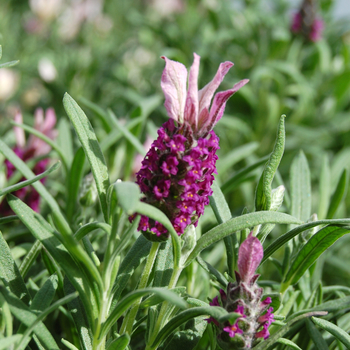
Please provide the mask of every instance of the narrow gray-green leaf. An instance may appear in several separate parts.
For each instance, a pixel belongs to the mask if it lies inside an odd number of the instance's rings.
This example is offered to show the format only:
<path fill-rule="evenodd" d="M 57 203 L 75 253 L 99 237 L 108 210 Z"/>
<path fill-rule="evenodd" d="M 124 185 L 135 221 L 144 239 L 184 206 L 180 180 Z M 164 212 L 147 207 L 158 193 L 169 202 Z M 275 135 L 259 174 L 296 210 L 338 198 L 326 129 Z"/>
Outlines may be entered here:
<path fill-rule="evenodd" d="M 109 235 L 111 230 L 111 226 L 105 223 L 94 221 L 96 222 L 91 222 L 86 224 L 82 226 L 75 232 L 74 236 L 78 241 L 84 237 L 84 236 L 93 231 L 98 229 L 102 229 L 104 231 Z"/>
<path fill-rule="evenodd" d="M 28 306 L 27 306 L 19 299 L 13 294 L 6 290 L 4 287 L 0 286 L 0 291 L 5 298 L 10 308 L 12 313 L 17 319 L 28 327 L 37 319 L 37 315 L 34 312 L 30 311 Z M 40 341 L 47 349 L 54 350 L 59 350 L 58 346 L 51 334 L 43 323 L 39 322 L 33 329 L 34 332 L 38 337 Z"/>
<path fill-rule="evenodd" d="M 316 325 L 332 334 L 332 335 L 340 341 L 349 349 L 350 349 L 350 337 L 348 333 L 334 324 L 330 322 L 320 318 L 312 317 L 312 320 Z"/>
<path fill-rule="evenodd" d="M 224 196 L 221 190 L 216 181 L 214 181 L 212 187 L 213 193 L 210 197 L 210 204 L 213 210 L 219 225 L 231 219 L 232 215 Z M 227 259 L 228 271 L 230 276 L 234 276 L 234 272 L 236 268 L 236 264 L 238 257 L 238 242 L 236 232 L 224 238 L 225 248 L 226 246 Z"/>
<path fill-rule="evenodd" d="M 185 265 L 189 265 L 196 257 L 201 251 L 214 243 L 228 236 L 234 232 L 266 223 L 301 224 L 301 221 L 289 215 L 283 213 L 266 211 L 258 211 L 260 212 L 251 213 L 243 215 L 233 218 L 229 220 L 224 223 L 217 226 L 206 233 L 198 240 L 196 246 L 188 258 Z"/>
<path fill-rule="evenodd" d="M 281 338 L 277 340 L 278 343 L 291 347 L 292 349 L 299 350 L 304 350 L 302 349 L 298 346 L 298 345 L 293 342 L 289 340 L 284 338 Z"/>
<path fill-rule="evenodd" d="M 348 183 L 348 174 L 347 169 L 344 169 L 339 180 L 336 188 L 332 196 L 331 201 L 327 215 L 327 219 L 332 219 L 336 212 L 342 200 L 346 194 Z"/>
<path fill-rule="evenodd" d="M 305 272 L 317 259 L 321 254 L 333 244 L 341 237 L 346 234 L 350 232 L 350 228 L 340 228 L 336 226 L 326 226 L 311 237 L 307 243 L 303 247 L 299 252 L 292 264 L 282 284 L 281 289 L 283 292 L 289 285 L 297 283 L 300 278 Z"/>
<path fill-rule="evenodd" d="M 81 182 L 84 173 L 85 155 L 83 148 L 79 148 L 75 154 L 69 173 L 68 183 L 67 190 L 67 203 L 66 210 L 68 218 L 70 221 L 76 211 L 77 200 Z"/>
<path fill-rule="evenodd" d="M 21 216 L 22 221 L 32 233 L 34 237 L 38 239 L 49 252 L 57 263 L 61 266 L 76 289 L 80 294 L 86 308 L 90 310 L 91 301 L 89 297 L 91 298 L 91 292 L 89 286 L 90 281 L 87 280 L 84 274 L 63 245 L 56 237 L 52 228 L 40 215 L 32 210 L 25 204 L 17 198 L 9 194 L 9 204 L 14 212 Z M 88 315 L 92 317 L 92 312 Z"/>
<path fill-rule="evenodd" d="M 22 334 L 17 334 L 9 337 L 3 338 L 0 339 L 1 341 L 0 346 L 0 350 L 9 349 L 13 348 L 10 346 L 12 345 L 20 340 L 22 336 Z"/>
<path fill-rule="evenodd" d="M 68 349 L 73 350 L 80 350 L 77 348 L 71 343 L 63 338 L 61 340 L 62 344 L 64 344 Z"/>
<path fill-rule="evenodd" d="M 141 193 L 140 190 L 139 186 L 135 183 L 131 182 L 117 182 L 114 184 L 114 188 L 116 193 L 117 199 L 120 205 L 126 212 L 129 216 L 135 212 L 138 205 Z"/>
<path fill-rule="evenodd" d="M 23 279 L 15 262 L 12 257 L 11 252 L 6 242 L 3 237 L 2 233 L 0 231 L 0 278 L 6 286 L 8 286 L 13 294 L 14 294 L 20 299 L 21 299 L 28 305 L 31 299 Z"/>
<path fill-rule="evenodd" d="M 116 281 L 114 285 L 113 294 L 114 292 L 114 299 L 118 300 L 122 292 L 126 286 L 129 279 L 134 272 L 134 271 L 147 257 L 150 251 L 152 243 L 146 239 L 142 234 L 139 237 L 128 252 L 122 262 L 119 269 Z"/>
<path fill-rule="evenodd" d="M 172 334 L 174 330 L 189 320 L 200 316 L 207 315 L 214 317 L 216 320 L 228 314 L 226 310 L 220 307 L 214 307 L 209 306 L 205 307 L 196 307 L 185 310 L 180 313 L 174 317 L 161 329 L 156 338 L 150 348 L 155 348 L 159 346 L 162 342 L 166 340 L 166 338 Z"/>
<path fill-rule="evenodd" d="M 322 219 L 326 218 L 326 215 L 329 208 L 331 192 L 330 185 L 331 187 L 331 176 L 330 172 L 329 159 L 327 155 L 324 155 L 323 161 L 320 178 L 319 185 L 319 193 L 320 195 L 318 209 L 318 219 Z"/>
<path fill-rule="evenodd" d="M 109 185 L 109 179 L 107 165 L 94 131 L 88 119 L 83 111 L 69 94 L 66 93 L 63 100 L 64 107 L 74 127 L 91 167 L 92 172 L 94 177 L 99 195 L 102 210 L 106 222 L 108 222 L 107 196 L 107 192 Z"/>
<path fill-rule="evenodd" d="M 292 163 L 290 172 L 291 180 L 291 215 L 303 221 L 307 221 L 311 215 L 311 188 L 310 173 L 308 163 L 304 154 L 301 150 L 298 155 L 294 158 Z"/>
<path fill-rule="evenodd" d="M 15 191 L 32 184 L 47 176 L 51 173 L 59 168 L 61 163 L 60 162 L 56 162 L 56 163 L 49 168 L 49 169 L 38 175 L 37 175 L 30 179 L 23 181 L 11 186 L 5 188 L 1 190 L 0 191 L 0 196 L 2 196 Z"/>
<path fill-rule="evenodd" d="M 144 296 L 150 294 L 155 294 L 172 304 L 182 309 L 187 307 L 187 303 L 175 293 L 169 290 L 160 288 L 146 288 L 133 291 L 120 300 L 112 312 L 111 312 L 106 321 L 102 326 L 100 337 L 104 337 L 111 328 L 128 308 L 133 305 L 135 301 Z"/>
<path fill-rule="evenodd" d="M 81 300 L 80 296 L 68 302 L 67 306 L 71 313 L 73 320 L 75 324 L 77 333 L 78 333 L 82 349 L 87 350 L 92 350 L 92 340 L 93 338 L 91 329 L 89 323 L 85 308 Z M 64 282 L 64 290 L 66 295 L 70 294 L 75 292 L 75 288 L 65 275 Z"/>
<path fill-rule="evenodd" d="M 257 211 L 270 210 L 272 198 L 271 193 L 271 188 L 272 182 L 284 152 L 285 142 L 285 122 L 284 124 L 285 114 L 280 117 L 274 148 L 266 164 L 257 186 L 255 197 L 255 207 Z"/>
<path fill-rule="evenodd" d="M 20 62 L 19 60 L 15 60 L 13 61 L 8 62 L 1 64 L 0 65 L 0 69 L 3 68 L 8 68 L 12 67 L 16 65 Z"/>
<path fill-rule="evenodd" d="M 144 147 L 138 139 L 138 138 L 134 136 L 131 132 L 120 123 L 114 113 L 110 110 L 108 110 L 109 115 L 114 125 L 124 136 L 133 146 L 141 155 L 145 156 L 147 151 L 146 151 Z"/>
<path fill-rule="evenodd" d="M 310 337 L 315 345 L 315 348 L 318 350 L 327 350 L 329 349 L 327 343 L 322 336 L 322 335 L 313 323 L 308 319 L 306 321 L 307 330 Z"/>
<path fill-rule="evenodd" d="M 173 260 L 172 245 L 170 240 L 166 240 L 168 241 L 162 243 L 159 248 L 156 261 L 154 267 L 154 274 L 153 287 L 163 287 L 168 286 L 172 275 L 173 269 Z"/>
<path fill-rule="evenodd" d="M 149 204 L 141 202 L 138 202 L 137 206 L 135 211 L 140 214 L 148 217 L 163 224 L 168 231 L 171 235 L 173 246 L 174 263 L 174 267 L 176 268 L 180 265 L 181 250 L 181 246 L 179 238 L 173 226 L 167 216 L 161 211 L 157 208 Z"/>
<path fill-rule="evenodd" d="M 271 244 L 267 248 L 264 252 L 264 256 L 261 263 L 262 264 L 276 251 L 283 246 L 290 240 L 297 235 L 311 228 L 321 225 L 325 225 L 329 224 L 336 225 L 350 225 L 350 219 L 333 219 L 331 220 L 323 220 L 310 222 L 299 226 L 289 231 L 278 238 Z"/>
<path fill-rule="evenodd" d="M 124 334 L 110 343 L 106 350 L 124 350 L 129 344 L 130 340 L 130 336 L 128 334 Z"/>
<path fill-rule="evenodd" d="M 246 167 L 236 173 L 220 187 L 223 193 L 227 193 L 235 188 L 246 179 L 247 179 L 248 174 L 249 174 L 253 171 L 267 162 L 268 158 L 269 157 L 264 157 L 253 164 Z"/>

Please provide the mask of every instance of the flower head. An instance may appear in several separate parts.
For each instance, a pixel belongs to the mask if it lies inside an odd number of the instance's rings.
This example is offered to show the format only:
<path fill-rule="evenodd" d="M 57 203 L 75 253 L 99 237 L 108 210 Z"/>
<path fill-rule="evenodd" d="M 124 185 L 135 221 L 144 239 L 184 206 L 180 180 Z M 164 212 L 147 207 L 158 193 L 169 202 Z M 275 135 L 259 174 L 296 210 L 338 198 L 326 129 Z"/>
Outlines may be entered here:
<path fill-rule="evenodd" d="M 214 179 L 213 173 L 216 173 L 216 152 L 219 148 L 218 142 L 219 140 L 212 129 L 218 120 L 222 117 L 226 102 L 239 88 L 246 84 L 249 80 L 243 80 L 229 90 L 213 95 L 233 63 L 225 62 L 221 64 L 213 80 L 202 89 L 198 91 L 197 83 L 200 57 L 194 53 L 194 61 L 190 70 L 187 89 L 187 71 L 184 65 L 163 57 L 166 63 L 161 80 L 161 84 L 165 97 L 165 107 L 170 118 L 158 131 L 158 137 L 154 142 L 142 162 L 141 170 L 136 174 L 138 185 L 145 196 L 142 200 L 157 207 L 167 215 L 179 235 L 183 234 L 188 226 L 192 224 L 196 226 L 199 218 L 204 213 L 204 206 L 210 202 L 208 198 L 212 193 L 211 186 Z M 169 232 L 160 224 L 149 218 L 146 225 L 144 220 L 140 221 L 139 229 L 150 239 L 162 240 L 167 238 Z M 209 106 L 214 95 L 214 99 L 211 107 Z"/>
<path fill-rule="evenodd" d="M 24 162 L 36 157 L 41 157 L 50 152 L 51 147 L 45 142 L 32 134 L 26 142 L 24 130 L 15 125 L 14 130 L 16 141 L 16 145 L 13 150 Z M 42 109 L 38 108 L 35 112 L 34 119 L 34 128 L 53 140 L 57 136 L 57 132 L 54 128 L 56 123 L 56 118 L 54 110 L 50 108 L 46 110 L 45 115 Z M 26 187 L 19 190 L 14 193 L 19 198 L 24 201 L 35 211 L 39 211 L 40 198 L 38 193 L 34 188 Z M 45 171 L 48 163 L 48 159 L 43 158 L 36 163 L 32 171 L 37 175 Z M 5 159 L 5 164 L 7 172 L 7 179 L 11 178 L 16 169 L 12 163 Z M 12 212 L 7 203 L 3 202 L 0 205 L 0 212 L 4 215 L 10 215 Z M 19 124 L 23 123 L 22 114 L 18 111 L 14 117 L 14 121 Z M 45 182 L 45 178 L 39 180 L 43 183 Z"/>

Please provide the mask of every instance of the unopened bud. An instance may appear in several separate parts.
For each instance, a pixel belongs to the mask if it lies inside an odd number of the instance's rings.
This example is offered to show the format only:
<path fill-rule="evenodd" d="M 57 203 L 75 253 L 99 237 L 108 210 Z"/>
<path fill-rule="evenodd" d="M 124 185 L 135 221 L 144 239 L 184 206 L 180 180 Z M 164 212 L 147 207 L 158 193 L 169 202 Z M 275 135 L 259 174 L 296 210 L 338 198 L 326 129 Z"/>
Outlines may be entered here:
<path fill-rule="evenodd" d="M 284 196 L 285 189 L 286 188 L 282 185 L 272 190 L 272 197 L 270 211 L 277 211 L 281 206 L 282 205 Z"/>

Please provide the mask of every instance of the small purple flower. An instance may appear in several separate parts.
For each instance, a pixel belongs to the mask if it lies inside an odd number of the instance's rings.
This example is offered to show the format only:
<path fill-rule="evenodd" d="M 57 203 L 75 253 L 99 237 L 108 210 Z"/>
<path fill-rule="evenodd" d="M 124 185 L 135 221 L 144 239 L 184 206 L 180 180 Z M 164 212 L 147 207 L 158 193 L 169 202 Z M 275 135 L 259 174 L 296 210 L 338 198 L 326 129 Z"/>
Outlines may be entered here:
<path fill-rule="evenodd" d="M 228 326 L 227 326 L 222 329 L 226 332 L 228 332 L 230 337 L 233 338 L 234 338 L 236 334 L 243 334 L 243 332 L 239 327 L 236 321 L 235 324 Z"/>
<path fill-rule="evenodd" d="M 274 320 L 273 308 L 271 307 L 267 310 L 266 314 L 263 315 L 258 318 L 258 322 L 262 324 L 263 323 L 267 325 L 268 326 L 272 325 L 271 324 Z"/>
<path fill-rule="evenodd" d="M 236 84 L 232 89 L 214 94 L 233 63 L 225 62 L 221 64 L 213 80 L 202 89 L 198 91 L 199 56 L 194 53 L 194 60 L 189 73 L 187 89 L 187 71 L 184 65 L 164 57 L 165 65 L 161 80 L 161 84 L 165 97 L 165 107 L 170 118 L 158 131 L 158 137 L 154 142 L 142 162 L 141 170 L 136 174 L 136 181 L 145 196 L 142 200 L 157 207 L 165 213 L 173 225 L 178 235 L 183 234 L 186 228 L 192 224 L 197 225 L 198 219 L 204 212 L 204 206 L 210 202 L 208 198 L 212 193 L 210 188 L 214 180 L 212 174 L 216 172 L 216 163 L 217 157 L 215 153 L 219 148 L 218 144 L 219 140 L 212 129 L 223 114 L 227 100 L 237 91 L 249 81 L 243 80 Z M 149 232 L 166 239 L 168 235 L 167 230 L 157 228 L 154 220 L 149 219 L 148 227 L 141 222 L 138 229 L 144 232 L 145 236 L 152 240 Z"/>
<path fill-rule="evenodd" d="M 255 334 L 255 337 L 258 338 L 263 338 L 265 340 L 269 338 L 270 334 L 268 330 L 268 326 L 269 325 L 265 324 L 263 325 L 263 329 Z"/>
<path fill-rule="evenodd" d="M 45 155 L 50 152 L 51 148 L 48 144 L 34 135 L 30 135 L 28 141 L 26 141 L 24 130 L 22 128 L 15 126 L 14 130 L 16 141 L 16 145 L 13 150 L 15 154 L 25 162 L 36 157 Z M 56 123 L 56 118 L 54 110 L 51 108 L 47 109 L 44 117 L 44 111 L 40 108 L 35 110 L 34 119 L 34 128 L 53 140 L 57 136 L 57 132 L 54 128 Z M 33 187 L 26 187 L 14 192 L 14 195 L 21 199 L 23 201 L 35 211 L 39 212 L 40 198 L 39 194 Z M 49 160 L 47 159 L 42 159 L 36 163 L 33 169 L 34 174 L 39 174 L 45 171 Z M 7 179 L 10 179 L 15 171 L 14 165 L 7 160 L 5 160 L 5 164 L 7 171 Z M 3 215 L 11 215 L 12 211 L 6 202 L 2 202 L 0 205 L 0 213 Z M 19 110 L 14 117 L 15 122 L 22 124 L 23 122 L 22 115 Z M 39 181 L 45 184 L 45 177 Z M 23 177 L 20 181 L 26 180 Z"/>

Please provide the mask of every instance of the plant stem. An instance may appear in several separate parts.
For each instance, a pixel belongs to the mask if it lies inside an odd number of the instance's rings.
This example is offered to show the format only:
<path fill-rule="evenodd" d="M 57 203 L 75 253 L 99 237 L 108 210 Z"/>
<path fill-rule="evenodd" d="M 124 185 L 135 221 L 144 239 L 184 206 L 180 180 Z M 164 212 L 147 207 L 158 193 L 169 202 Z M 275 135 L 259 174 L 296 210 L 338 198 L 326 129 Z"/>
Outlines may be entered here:
<path fill-rule="evenodd" d="M 167 310 L 168 312 L 169 302 L 166 301 L 162 303 L 162 304 L 156 324 L 149 339 L 150 339 L 149 343 L 146 348 L 145 350 L 152 350 L 154 349 L 151 345 L 154 341 L 157 335 L 162 327 L 166 322 L 168 317 Z M 174 268 L 171 279 L 169 283 L 168 289 L 171 289 L 175 287 L 179 277 L 182 271 L 182 268 Z"/>
<path fill-rule="evenodd" d="M 138 289 L 142 289 L 146 287 L 153 267 L 160 243 L 158 242 L 153 242 L 150 252 L 139 283 Z M 132 332 L 133 325 L 141 302 L 142 298 L 139 298 L 133 305 L 124 320 L 120 330 L 120 334 L 128 333 L 130 335 Z"/>

